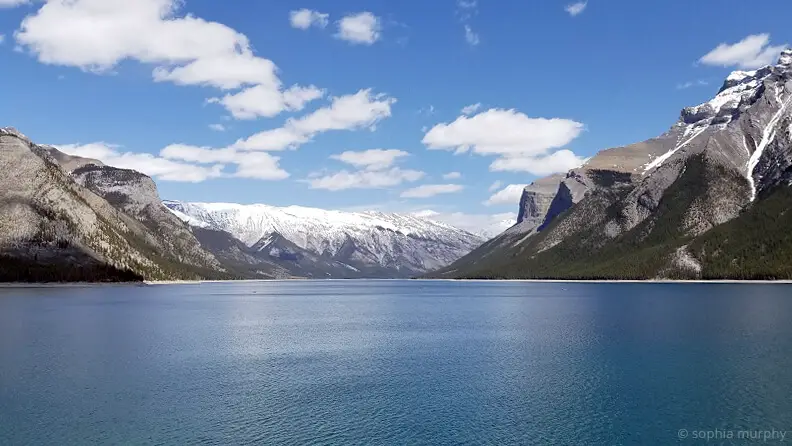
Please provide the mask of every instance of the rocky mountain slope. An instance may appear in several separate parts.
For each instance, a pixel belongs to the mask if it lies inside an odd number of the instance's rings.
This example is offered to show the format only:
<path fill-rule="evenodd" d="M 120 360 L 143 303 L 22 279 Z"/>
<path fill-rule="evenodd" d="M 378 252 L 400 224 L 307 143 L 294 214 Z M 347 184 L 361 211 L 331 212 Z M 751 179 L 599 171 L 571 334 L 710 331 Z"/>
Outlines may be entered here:
<path fill-rule="evenodd" d="M 95 160 L 85 160 L 63 154 L 51 147 L 36 145 L 15 129 L 3 128 L 0 132 L 0 170 L 9 174 L 0 177 L 0 280 L 39 281 L 87 281 L 196 278 L 208 275 L 225 278 L 225 272 L 215 257 L 202 249 L 187 225 L 175 218 L 160 204 L 152 180 L 139 174 L 95 164 Z"/>
<path fill-rule="evenodd" d="M 189 203 L 166 201 L 165 205 L 176 215 L 194 227 L 207 230 L 227 232 L 242 242 L 255 257 L 273 262 L 297 275 L 301 271 L 313 277 L 409 277 L 448 265 L 473 249 L 484 241 L 481 237 L 441 223 L 412 215 L 365 212 L 360 213 L 333 211 L 293 206 L 284 208 L 262 205 L 246 205 L 215 203 Z"/>
<path fill-rule="evenodd" d="M 792 172 L 792 49 L 783 52 L 777 64 L 754 71 L 731 73 L 714 99 L 698 106 L 685 108 L 676 124 L 665 134 L 644 142 L 602 151 L 581 166 L 562 176 L 544 178 L 526 188 L 521 201 L 519 224 L 434 275 L 440 277 L 546 278 L 792 278 L 789 266 L 790 237 L 773 225 L 787 220 Z"/>

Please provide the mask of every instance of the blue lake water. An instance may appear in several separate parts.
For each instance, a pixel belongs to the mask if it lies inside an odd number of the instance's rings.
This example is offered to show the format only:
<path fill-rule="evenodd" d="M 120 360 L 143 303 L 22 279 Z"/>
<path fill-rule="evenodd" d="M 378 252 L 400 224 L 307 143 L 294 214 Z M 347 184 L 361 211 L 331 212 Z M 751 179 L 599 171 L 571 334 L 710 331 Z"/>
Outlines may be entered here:
<path fill-rule="evenodd" d="M 0 445 L 54 444 L 431 444 L 663 444 L 706 443 L 689 437 L 699 431 L 756 430 L 788 431 L 785 441 L 792 442 L 792 285 L 721 284 L 620 284 L 382 281 L 224 283 L 194 285 L 0 289 Z"/>

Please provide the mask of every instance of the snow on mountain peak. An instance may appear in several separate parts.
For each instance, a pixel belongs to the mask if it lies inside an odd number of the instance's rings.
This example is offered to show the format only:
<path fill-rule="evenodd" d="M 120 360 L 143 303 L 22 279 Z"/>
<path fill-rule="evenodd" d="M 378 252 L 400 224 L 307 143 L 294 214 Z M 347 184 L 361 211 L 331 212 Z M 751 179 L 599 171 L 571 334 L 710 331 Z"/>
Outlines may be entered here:
<path fill-rule="evenodd" d="M 787 66 L 792 65 L 792 48 L 788 48 L 783 51 L 782 52 L 779 58 L 778 65 L 783 65 Z"/>
<path fill-rule="evenodd" d="M 165 206 L 190 225 L 226 231 L 250 247 L 276 233 L 298 246 L 315 254 L 328 256 L 347 255 L 351 246 L 354 259 L 364 263 L 390 267 L 402 263 L 411 268 L 427 270 L 450 263 L 484 242 L 483 238 L 452 226 L 415 215 L 374 212 L 347 212 L 295 206 L 279 207 L 260 204 L 248 205 L 229 203 L 188 203 L 173 201 L 164 201 Z"/>

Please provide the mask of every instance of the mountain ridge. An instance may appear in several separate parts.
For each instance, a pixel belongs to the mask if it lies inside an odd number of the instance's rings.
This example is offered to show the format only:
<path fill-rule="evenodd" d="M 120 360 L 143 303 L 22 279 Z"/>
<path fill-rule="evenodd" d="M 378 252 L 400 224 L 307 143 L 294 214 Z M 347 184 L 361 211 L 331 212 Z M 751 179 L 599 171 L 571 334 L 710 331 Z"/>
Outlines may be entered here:
<path fill-rule="evenodd" d="M 300 250 L 339 264 L 343 268 L 364 271 L 378 270 L 377 277 L 392 275 L 396 277 L 410 277 L 447 265 L 485 241 L 481 237 L 446 224 L 414 215 L 377 212 L 346 212 L 296 206 L 278 207 L 260 204 L 246 205 L 231 203 L 192 203 L 165 200 L 164 205 L 185 222 L 197 227 L 226 231 L 253 249 L 263 240 L 276 234 L 291 242 Z"/>
<path fill-rule="evenodd" d="M 757 277 L 789 278 L 789 272 L 780 264 L 753 260 L 731 248 L 708 252 L 690 249 L 722 230 L 724 224 L 743 225 L 756 213 L 770 219 L 764 199 L 773 198 L 775 218 L 784 219 L 783 208 L 777 204 L 786 197 L 792 175 L 792 50 L 784 50 L 777 64 L 752 71 L 732 72 L 714 98 L 700 105 L 684 108 L 677 122 L 664 134 L 646 141 L 601 151 L 581 166 L 563 175 L 539 179 L 525 189 L 521 198 L 519 222 L 515 226 L 448 267 L 434 273 L 432 277 L 487 278 L 571 278 L 594 279 L 623 278 L 640 279 L 663 278 L 744 278 L 739 268 L 727 267 L 720 257 L 728 257 Z M 779 255 L 787 251 L 786 238 L 776 234 L 758 249 L 756 258 Z M 718 271 L 711 269 L 710 264 L 722 265 Z M 759 263 L 764 270 L 753 269 Z"/>

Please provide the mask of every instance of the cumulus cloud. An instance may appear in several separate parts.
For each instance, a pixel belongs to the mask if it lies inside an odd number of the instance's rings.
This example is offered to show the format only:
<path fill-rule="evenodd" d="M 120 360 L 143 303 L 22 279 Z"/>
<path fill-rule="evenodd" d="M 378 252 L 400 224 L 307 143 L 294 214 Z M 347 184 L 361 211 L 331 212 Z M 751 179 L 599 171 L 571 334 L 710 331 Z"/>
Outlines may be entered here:
<path fill-rule="evenodd" d="M 381 19 L 370 12 L 362 12 L 357 14 L 345 16 L 338 23 L 338 30 L 336 37 L 342 40 L 355 44 L 370 45 L 381 39 Z"/>
<path fill-rule="evenodd" d="M 222 176 L 224 166 L 220 164 L 203 166 L 171 160 L 146 153 L 122 152 L 119 146 L 98 142 L 89 144 L 68 144 L 54 146 L 59 150 L 67 154 L 80 157 L 96 159 L 107 165 L 120 168 L 130 169 L 138 171 L 162 181 L 191 182 L 195 183 Z"/>
<path fill-rule="evenodd" d="M 320 13 L 320 12 L 304 8 L 299 10 L 291 11 L 290 16 L 290 22 L 292 27 L 299 29 L 306 30 L 312 26 L 320 28 L 325 28 L 329 22 L 329 14 Z"/>
<path fill-rule="evenodd" d="M 231 148 L 216 149 L 205 147 L 199 147 L 182 144 L 174 144 L 161 149 L 160 156 L 166 159 L 198 164 L 205 164 L 220 163 L 236 165 L 236 170 L 223 176 L 242 178 L 248 178 L 264 180 L 281 180 L 289 177 L 288 173 L 279 166 L 279 158 L 263 152 L 251 152 L 241 151 Z"/>
<path fill-rule="evenodd" d="M 482 104 L 480 103 L 475 103 L 477 104 L 472 104 L 465 107 L 461 110 L 461 114 L 467 116 L 471 115 L 475 113 L 481 108 Z"/>
<path fill-rule="evenodd" d="M 371 189 L 392 187 L 407 182 L 417 181 L 424 177 L 425 173 L 421 171 L 393 167 L 396 162 L 409 156 L 407 152 L 399 150 L 372 149 L 358 152 L 348 151 L 329 157 L 356 167 L 356 171 L 343 170 L 335 173 L 322 172 L 313 174 L 305 181 L 314 189 L 321 189 L 333 191 L 352 189 Z"/>
<path fill-rule="evenodd" d="M 240 140 L 235 143 L 234 147 L 247 150 L 278 150 L 293 149 L 309 141 L 319 133 L 335 130 L 352 130 L 372 128 L 381 120 L 391 116 L 391 107 L 397 100 L 382 94 L 373 94 L 370 89 L 360 90 L 355 94 L 332 98 L 331 105 L 317 110 L 303 117 L 289 119 L 283 127 L 258 133 L 246 139 Z"/>
<path fill-rule="evenodd" d="M 507 205 L 517 205 L 519 202 L 523 191 L 526 185 L 524 184 L 513 184 L 507 186 L 493 195 L 483 203 L 488 206 L 509 204 Z M 501 187 L 499 183 L 498 187 Z"/>
<path fill-rule="evenodd" d="M 788 45 L 784 45 L 774 46 L 770 45 L 770 34 L 765 33 L 763 34 L 750 35 L 739 42 L 732 44 L 722 43 L 699 60 L 699 62 L 708 65 L 728 67 L 735 66 L 746 69 L 756 69 L 776 62 L 780 54 Z"/>
<path fill-rule="evenodd" d="M 581 1 L 565 6 L 565 10 L 570 16 L 574 17 L 584 12 L 587 6 L 588 1 Z"/>
<path fill-rule="evenodd" d="M 471 117 L 461 116 L 451 123 L 437 125 L 424 135 L 423 142 L 429 149 L 454 150 L 461 153 L 471 150 L 475 153 L 486 155 L 537 155 L 546 153 L 549 149 L 560 148 L 578 137 L 584 128 L 583 124 L 571 120 L 556 118 L 551 119 L 539 118 L 531 118 L 515 110 L 492 109 Z"/>
<path fill-rule="evenodd" d="M 210 98 L 209 103 L 220 103 L 237 119 L 248 120 L 260 117 L 273 117 L 285 110 L 294 111 L 302 110 L 306 104 L 324 96 L 324 91 L 312 85 L 307 87 L 294 86 L 284 91 L 264 85 L 259 85 L 242 90 L 238 93 L 226 95 L 222 98 Z"/>
<path fill-rule="evenodd" d="M 228 129 L 222 124 L 218 124 L 220 123 L 216 124 L 210 124 L 209 127 L 212 130 L 218 132 L 224 132 Z"/>
<path fill-rule="evenodd" d="M 178 85 L 207 86 L 225 90 L 254 86 L 256 95 L 266 89 L 271 97 L 286 94 L 277 73 L 277 68 L 272 61 L 255 55 L 248 39 L 245 35 L 221 23 L 209 21 L 190 15 L 179 16 L 180 0 L 46 0 L 39 10 L 25 18 L 15 34 L 18 45 L 35 55 L 41 63 L 77 67 L 87 71 L 102 73 L 109 72 L 124 60 L 132 60 L 155 66 L 151 75 L 156 82 L 171 82 Z M 290 107 L 291 100 L 279 98 L 264 106 L 243 108 L 237 115 L 250 116 L 265 107 L 266 116 L 300 107 Z M 224 105 L 237 103 L 229 99 L 213 101 Z"/>
<path fill-rule="evenodd" d="M 364 170 L 381 170 L 391 167 L 395 161 L 401 158 L 409 156 L 408 152 L 392 149 L 387 150 L 381 149 L 373 149 L 369 150 L 356 152 L 354 151 L 347 151 L 337 155 L 333 155 L 329 158 L 338 160 Z"/>
<path fill-rule="evenodd" d="M 107 165 L 120 168 L 136 170 L 161 181 L 184 182 L 196 183 L 216 178 L 248 178 L 264 180 L 281 180 L 289 177 L 288 173 L 279 167 L 279 158 L 266 153 L 238 151 L 230 148 L 216 149 L 180 144 L 169 145 L 160 151 L 159 156 L 147 153 L 124 151 L 121 146 L 100 142 L 88 144 L 67 144 L 54 146 L 59 150 L 70 155 L 98 160 Z"/>
<path fill-rule="evenodd" d="M 508 156 L 497 159 L 490 166 L 491 171 L 527 172 L 537 176 L 545 176 L 557 173 L 562 173 L 581 166 L 587 159 L 579 157 L 569 150 L 560 150 L 551 154 L 543 156 Z"/>
<path fill-rule="evenodd" d="M 396 186 L 406 182 L 412 182 L 420 180 L 425 174 L 422 172 L 414 170 L 406 170 L 395 167 L 390 169 L 380 170 L 370 170 L 350 171 L 344 170 L 339 172 L 326 175 L 317 175 L 306 180 L 312 189 L 322 189 L 332 191 L 337 191 L 351 189 L 369 189 L 384 188 Z"/>
<path fill-rule="evenodd" d="M 459 192 L 463 190 L 464 186 L 456 184 L 431 184 L 429 185 L 423 185 L 403 191 L 400 196 L 403 198 L 426 198 L 435 196 L 441 194 L 446 194 Z"/>
<path fill-rule="evenodd" d="M 451 172 L 444 174 L 442 178 L 447 180 L 458 179 L 462 178 L 462 174 L 459 172 Z"/>

